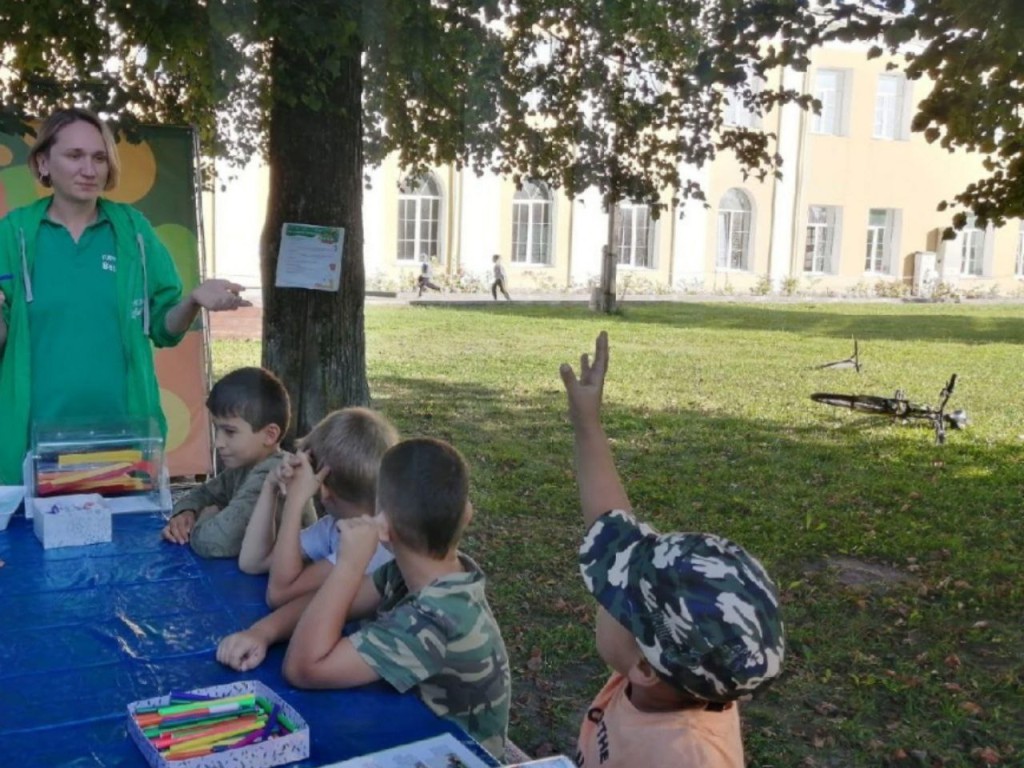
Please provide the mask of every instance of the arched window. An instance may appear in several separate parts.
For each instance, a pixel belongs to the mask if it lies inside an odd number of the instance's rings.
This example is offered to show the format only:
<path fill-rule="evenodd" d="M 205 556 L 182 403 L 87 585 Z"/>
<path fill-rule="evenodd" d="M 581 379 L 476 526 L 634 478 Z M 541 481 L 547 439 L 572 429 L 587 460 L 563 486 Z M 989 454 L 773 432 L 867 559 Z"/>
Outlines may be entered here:
<path fill-rule="evenodd" d="M 750 260 L 751 203 L 746 193 L 737 188 L 732 188 L 725 193 L 720 201 L 717 221 L 718 235 L 716 258 L 716 267 L 723 269 L 750 270 Z"/>
<path fill-rule="evenodd" d="M 618 263 L 637 267 L 654 268 L 654 221 L 651 216 L 649 205 L 624 201 L 616 205 L 614 210 L 613 233 L 614 252 Z"/>
<path fill-rule="evenodd" d="M 542 182 L 525 181 L 521 189 L 516 191 L 513 200 L 513 228 L 511 261 L 524 263 L 551 264 L 552 195 L 548 187 Z"/>
<path fill-rule="evenodd" d="M 432 259 L 440 260 L 439 241 L 440 206 L 441 200 L 439 184 L 431 173 L 416 177 L 408 177 L 399 185 L 397 259 L 428 261 Z"/>

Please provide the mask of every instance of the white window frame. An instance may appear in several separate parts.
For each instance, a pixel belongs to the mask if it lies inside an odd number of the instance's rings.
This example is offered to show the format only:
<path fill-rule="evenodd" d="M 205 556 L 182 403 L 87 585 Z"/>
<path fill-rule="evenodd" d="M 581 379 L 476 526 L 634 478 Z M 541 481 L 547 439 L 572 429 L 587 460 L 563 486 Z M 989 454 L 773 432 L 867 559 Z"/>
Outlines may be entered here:
<path fill-rule="evenodd" d="M 878 74 L 876 86 L 873 138 L 885 140 L 904 140 L 908 139 L 907 112 L 907 97 L 908 85 L 905 75 L 893 73 Z"/>
<path fill-rule="evenodd" d="M 975 217 L 970 216 L 966 225 L 958 234 L 957 252 L 959 257 L 960 271 L 961 276 L 968 277 L 979 277 L 984 275 L 985 268 L 986 230 L 977 227 Z"/>
<path fill-rule="evenodd" d="M 803 272 L 811 274 L 834 274 L 838 272 L 838 257 L 840 237 L 841 210 L 838 206 L 812 205 L 808 207 Z"/>
<path fill-rule="evenodd" d="M 893 275 L 894 271 L 894 255 L 899 233 L 900 211 L 896 209 L 872 208 L 868 213 L 866 249 L 864 271 L 868 274 Z M 884 216 L 884 221 L 880 224 L 871 222 L 875 213 Z"/>
<path fill-rule="evenodd" d="M 717 218 L 718 230 L 716 252 L 716 268 L 730 270 L 747 271 L 751 270 L 751 244 L 752 240 L 753 208 L 750 196 L 741 188 L 729 188 L 720 200 Z"/>
<path fill-rule="evenodd" d="M 401 183 L 398 199 L 398 222 L 396 246 L 396 260 L 404 263 L 436 259 L 441 263 L 443 255 L 441 248 L 441 208 L 442 198 L 439 183 L 431 172 L 419 177 L 408 177 Z M 406 233 L 407 223 L 411 223 L 411 237 L 403 237 Z"/>
<path fill-rule="evenodd" d="M 651 215 L 649 206 L 645 204 L 622 201 L 615 206 L 613 214 L 613 251 L 619 265 L 638 268 L 655 269 L 655 222 Z M 628 218 L 627 226 L 623 226 L 623 218 Z M 642 239 L 645 246 L 639 245 Z"/>
<path fill-rule="evenodd" d="M 521 189 L 517 190 L 513 198 L 511 262 L 550 266 L 552 262 L 551 251 L 553 224 L 553 201 L 551 192 L 547 185 L 539 181 L 525 181 Z"/>
<path fill-rule="evenodd" d="M 723 124 L 727 126 L 740 127 L 756 130 L 761 129 L 761 116 L 744 104 L 737 88 L 728 88 L 724 95 Z M 748 77 L 750 88 L 754 94 L 760 93 L 764 87 L 764 81 L 758 76 L 751 74 Z"/>
<path fill-rule="evenodd" d="M 1019 222 L 1017 245 L 1015 264 L 1015 276 L 1019 278 L 1024 278 L 1024 220 Z"/>
<path fill-rule="evenodd" d="M 848 98 L 850 75 L 849 71 L 838 69 L 820 69 L 815 72 L 814 96 L 821 104 L 820 112 L 812 116 L 811 132 L 824 135 L 846 135 L 847 116 L 849 109 Z"/>

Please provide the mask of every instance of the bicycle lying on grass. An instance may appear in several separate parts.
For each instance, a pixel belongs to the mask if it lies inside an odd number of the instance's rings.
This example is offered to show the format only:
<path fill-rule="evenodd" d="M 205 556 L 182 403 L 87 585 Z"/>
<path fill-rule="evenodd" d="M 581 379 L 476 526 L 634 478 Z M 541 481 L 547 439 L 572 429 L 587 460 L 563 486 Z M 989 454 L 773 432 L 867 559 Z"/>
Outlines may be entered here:
<path fill-rule="evenodd" d="M 893 397 L 852 394 L 814 393 L 809 397 L 817 402 L 838 407 L 848 408 L 861 413 L 884 416 L 905 421 L 914 420 L 922 420 L 930 422 L 934 427 L 937 445 L 945 442 L 947 427 L 958 430 L 964 428 L 967 423 L 967 414 L 960 408 L 946 414 L 945 407 L 954 390 L 957 375 L 953 374 L 940 393 L 940 401 L 938 407 L 914 403 L 908 400 L 902 390 L 897 390 Z"/>

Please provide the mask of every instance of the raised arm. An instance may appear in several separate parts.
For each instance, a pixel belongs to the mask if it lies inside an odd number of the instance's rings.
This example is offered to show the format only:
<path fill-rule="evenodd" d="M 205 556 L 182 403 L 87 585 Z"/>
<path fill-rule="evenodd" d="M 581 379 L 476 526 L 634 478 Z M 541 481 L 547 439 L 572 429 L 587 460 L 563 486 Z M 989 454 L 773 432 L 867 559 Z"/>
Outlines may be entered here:
<path fill-rule="evenodd" d="M 300 452 L 285 460 L 290 464 L 282 468 L 281 477 L 287 491 L 281 522 L 270 558 L 268 583 L 266 596 L 268 605 L 276 607 L 305 592 L 311 591 L 319 586 L 330 567 L 329 563 L 315 563 L 309 567 L 324 571 L 311 580 L 303 575 L 308 569 L 303 553 L 300 538 L 302 523 L 302 510 L 318 491 L 326 472 L 326 467 L 317 473 L 312 470 L 307 452 Z"/>
<path fill-rule="evenodd" d="M 244 534 L 238 559 L 239 569 L 245 573 L 252 574 L 266 573 L 269 569 L 275 538 L 275 520 L 278 503 L 277 482 L 277 467 L 267 474 Z"/>
<path fill-rule="evenodd" d="M 583 516 L 588 529 L 603 513 L 613 509 L 632 510 L 629 501 L 616 469 L 608 440 L 601 423 L 600 414 L 604 383 L 609 361 L 608 335 L 603 330 L 597 338 L 593 361 L 586 353 L 580 356 L 579 376 L 567 362 L 560 365 L 560 375 L 567 393 L 570 419 L 574 430 L 575 463 Z"/>
<path fill-rule="evenodd" d="M 193 551 L 203 557 L 219 558 L 224 557 L 237 558 L 240 552 L 242 540 L 261 493 L 266 476 L 274 467 L 274 460 L 268 459 L 252 467 L 224 504 L 220 499 L 215 505 L 221 508 L 212 515 L 199 514 L 191 533 L 190 542 Z M 237 468 L 227 472 L 238 472 Z"/>
<path fill-rule="evenodd" d="M 359 517 L 337 521 L 342 531 L 342 549 L 332 570 L 303 613 L 295 629 L 284 660 L 283 671 L 285 678 L 295 686 L 311 688 L 341 688 L 362 685 L 379 679 L 379 675 L 359 654 L 349 639 L 342 636 L 342 628 L 348 620 L 368 615 L 376 609 L 380 599 L 372 577 L 363 575 L 379 543 L 380 522 L 377 518 Z"/>

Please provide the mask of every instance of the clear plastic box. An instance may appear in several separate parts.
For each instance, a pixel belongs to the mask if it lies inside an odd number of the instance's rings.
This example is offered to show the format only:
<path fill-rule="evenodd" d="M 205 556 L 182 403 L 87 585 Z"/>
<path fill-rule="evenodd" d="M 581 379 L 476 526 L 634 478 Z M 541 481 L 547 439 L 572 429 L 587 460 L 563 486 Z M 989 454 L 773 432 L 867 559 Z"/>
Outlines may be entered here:
<path fill-rule="evenodd" d="M 123 503 L 115 506 L 143 511 L 169 509 L 170 495 L 164 457 L 164 441 L 154 421 L 146 420 L 116 424 L 61 426 L 37 426 L 34 432 L 32 445 L 24 463 L 24 482 L 27 499 L 39 499 L 76 494 L 99 494 L 108 500 L 123 499 Z M 32 517 L 33 504 L 25 503 L 26 516 Z"/>

